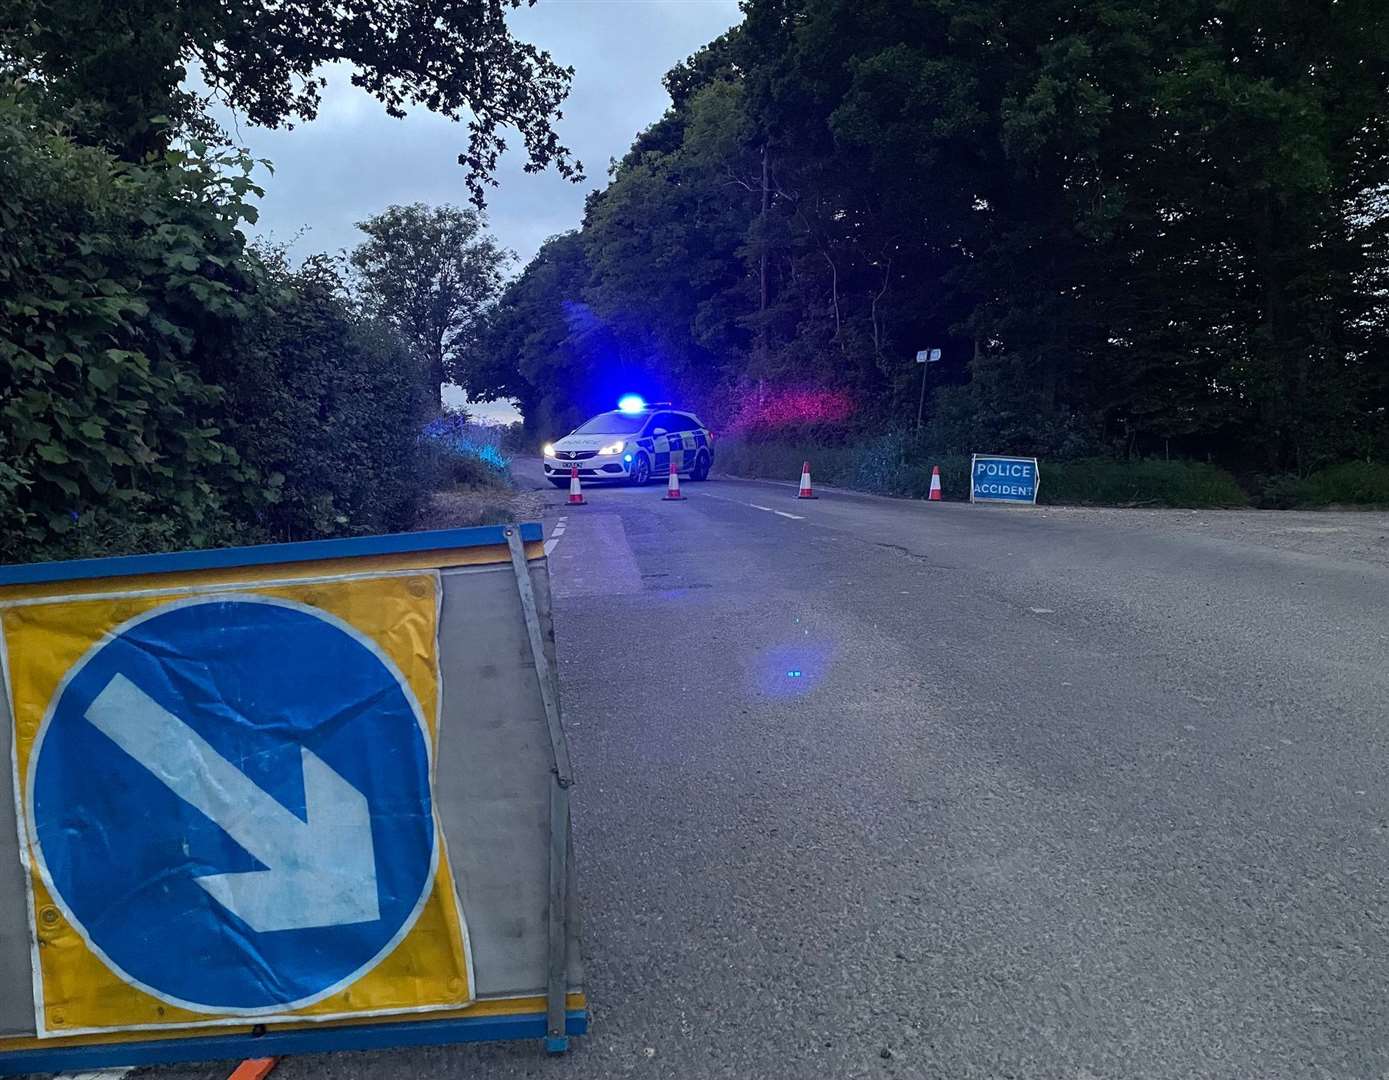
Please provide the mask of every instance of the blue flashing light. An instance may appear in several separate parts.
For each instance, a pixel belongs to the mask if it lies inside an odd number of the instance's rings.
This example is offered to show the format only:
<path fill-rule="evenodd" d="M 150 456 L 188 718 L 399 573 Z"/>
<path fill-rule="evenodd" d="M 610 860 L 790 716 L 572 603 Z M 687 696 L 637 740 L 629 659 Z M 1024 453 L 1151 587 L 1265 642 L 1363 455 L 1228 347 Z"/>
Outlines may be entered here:
<path fill-rule="evenodd" d="M 788 678 L 798 678 L 802 676 L 802 672 L 796 668 L 792 670 L 788 670 L 786 674 Z"/>
<path fill-rule="evenodd" d="M 621 397 L 618 402 L 618 408 L 620 412 L 631 414 L 639 413 L 645 410 L 646 404 L 644 400 L 640 395 L 632 394 L 628 394 Z"/>
<path fill-rule="evenodd" d="M 625 454 L 623 457 L 624 462 L 631 463 L 634 457 L 630 454 Z"/>

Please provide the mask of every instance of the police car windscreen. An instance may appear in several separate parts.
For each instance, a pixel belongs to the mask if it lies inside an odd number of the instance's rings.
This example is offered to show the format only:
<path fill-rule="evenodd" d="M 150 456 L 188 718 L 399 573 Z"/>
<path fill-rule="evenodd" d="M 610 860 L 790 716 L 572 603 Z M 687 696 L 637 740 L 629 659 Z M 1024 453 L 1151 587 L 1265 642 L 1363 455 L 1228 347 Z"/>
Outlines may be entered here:
<path fill-rule="evenodd" d="M 618 412 L 609 412 L 593 417 L 575 430 L 574 434 L 634 434 L 640 431 L 648 417 L 641 415 L 631 415 Z"/>

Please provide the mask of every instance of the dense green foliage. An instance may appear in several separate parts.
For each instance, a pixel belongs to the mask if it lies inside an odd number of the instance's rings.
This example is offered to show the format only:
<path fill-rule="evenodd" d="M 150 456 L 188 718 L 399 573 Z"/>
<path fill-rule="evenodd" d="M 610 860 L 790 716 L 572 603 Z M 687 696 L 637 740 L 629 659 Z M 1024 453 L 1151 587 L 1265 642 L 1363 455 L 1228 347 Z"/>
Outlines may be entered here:
<path fill-rule="evenodd" d="M 813 389 L 843 393 L 855 406 L 848 427 L 900 431 L 914 423 L 920 374 L 913 353 L 935 344 L 946 356 L 930 373 L 929 442 L 952 451 L 1213 458 L 1242 472 L 1274 474 L 1389 453 L 1389 340 L 1384 319 L 1389 267 L 1389 9 L 1375 0 L 1310 5 L 1291 0 L 747 0 L 745 22 L 668 74 L 673 108 L 635 141 L 607 188 L 590 199 L 581 230 L 551 241 L 506 293 L 464 375 L 470 391 L 516 396 L 533 425 L 551 430 L 608 403 L 619 382 L 692 403 L 720 426 L 750 397 Z"/>
<path fill-rule="evenodd" d="M 416 438 L 421 411 L 419 367 L 393 329 L 355 310 L 331 267 L 320 261 L 292 273 L 278 258 L 249 251 L 239 227 L 251 215 L 249 163 L 239 155 L 208 156 L 199 146 L 138 165 L 122 162 L 103 149 L 78 145 L 40 105 L 13 86 L 0 103 L 0 211 L 0 533 L 0 559 L 9 560 L 319 536 L 408 526 L 421 486 Z"/>
<path fill-rule="evenodd" d="M 423 389 L 466 335 L 477 307 L 495 292 L 503 257 L 471 211 L 395 208 L 368 222 L 354 291 L 325 257 L 290 268 L 280 253 L 248 250 L 242 226 L 255 220 L 251 163 L 242 153 L 208 150 L 225 142 L 193 88 L 200 84 L 255 125 L 273 126 L 316 115 L 323 63 L 351 62 L 354 81 L 397 116 L 411 103 L 468 123 L 469 143 L 459 159 L 476 203 L 495 167 L 507 126 L 521 133 L 529 171 L 552 165 L 573 179 L 579 172 L 551 128 L 571 74 L 510 33 L 504 16 L 522 0 L 460 0 L 442 6 L 418 3 L 270 4 L 254 0 L 143 0 L 115 5 L 91 0 L 10 0 L 0 5 L 0 561 L 388 530 L 411 526 L 428 475 L 422 464 Z"/>
<path fill-rule="evenodd" d="M 1248 506 L 1249 498 L 1228 472 L 1206 463 L 1155 459 L 1119 461 L 1107 458 L 1087 458 L 1056 463 L 1044 463 L 1038 502 L 1053 504 L 1187 507 L 1206 508 Z"/>
<path fill-rule="evenodd" d="M 452 119 L 468 118 L 469 140 L 459 159 L 478 203 L 505 146 L 500 130 L 511 127 L 522 135 L 530 172 L 552 164 L 564 175 L 577 178 L 578 168 L 551 128 L 573 73 L 554 64 L 548 54 L 512 37 L 505 15 L 524 0 L 452 0 L 444 5 L 416 0 L 270 3 L 263 0 L 6 0 L 0 7 L 0 56 L 14 72 L 44 85 L 55 102 L 81 111 L 80 136 L 135 162 L 165 149 L 171 123 L 181 130 L 210 128 L 204 100 L 183 86 L 189 70 L 194 68 L 211 92 L 256 125 L 271 127 L 316 115 L 324 82 L 320 67 L 340 61 L 353 65 L 353 83 L 375 96 L 392 116 L 402 116 L 407 105 L 421 105 Z"/>
<path fill-rule="evenodd" d="M 1316 471 L 1305 477 L 1289 476 L 1276 477 L 1266 484 L 1260 496 L 1261 505 L 1274 508 L 1345 506 L 1369 506 L 1389 508 L 1389 465 L 1363 462 L 1345 463 Z"/>
<path fill-rule="evenodd" d="M 335 263 L 321 255 L 292 270 L 280 252 L 270 250 L 259 255 L 261 303 L 232 361 L 207 374 L 225 387 L 231 438 L 244 460 L 275 485 L 276 499 L 256 516 L 261 528 L 274 540 L 397 530 L 410 526 L 424 489 L 416 436 L 425 401 L 417 364 L 407 344 L 388 325 L 356 311 Z"/>
<path fill-rule="evenodd" d="M 78 147 L 12 91 L 0 104 L 0 225 L 5 236 L 0 258 L 0 555 L 8 559 L 33 548 L 64 547 L 61 538 L 82 524 L 81 536 L 109 532 L 117 519 L 142 519 L 152 531 L 151 542 L 207 543 L 225 532 L 233 504 L 252 507 L 259 501 L 255 480 L 221 430 L 221 392 L 202 377 L 199 361 L 226 352 L 249 309 L 240 295 L 246 284 L 238 224 L 247 214 L 245 173 L 218 168 L 230 164 L 174 154 L 151 166 L 127 166 L 100 150 Z M 143 546 L 137 528 L 122 542 Z M 82 516 L 100 508 L 95 522 Z"/>

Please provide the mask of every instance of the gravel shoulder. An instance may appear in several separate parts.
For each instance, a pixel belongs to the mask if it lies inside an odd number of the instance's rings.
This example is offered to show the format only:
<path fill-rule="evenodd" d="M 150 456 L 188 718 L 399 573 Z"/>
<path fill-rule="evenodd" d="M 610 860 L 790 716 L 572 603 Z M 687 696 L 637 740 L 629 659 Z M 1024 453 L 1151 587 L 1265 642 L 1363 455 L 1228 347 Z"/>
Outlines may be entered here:
<path fill-rule="evenodd" d="M 461 487 L 432 493 L 419 515 L 415 528 L 423 530 L 466 527 L 526 520 L 540 520 L 544 505 L 543 492 L 536 490 Z"/>

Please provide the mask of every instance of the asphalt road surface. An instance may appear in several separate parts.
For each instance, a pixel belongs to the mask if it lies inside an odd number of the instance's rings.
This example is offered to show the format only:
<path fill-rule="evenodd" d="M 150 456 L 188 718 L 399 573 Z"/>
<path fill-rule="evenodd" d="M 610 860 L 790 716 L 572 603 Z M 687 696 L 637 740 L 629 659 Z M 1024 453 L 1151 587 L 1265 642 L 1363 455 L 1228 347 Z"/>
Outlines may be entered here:
<path fill-rule="evenodd" d="M 661 487 L 593 489 L 580 509 L 546 486 L 556 614 L 565 710 L 577 775 L 574 812 L 593 1033 L 556 1060 L 529 1044 L 287 1058 L 275 1080 L 418 1077 L 1016 1077 L 1020 1078 L 1383 1077 L 1389 1072 L 1389 519 L 1382 515 L 1107 513 L 909 503 L 835 493 L 803 503 L 789 486 L 721 480 L 685 486 L 688 502 L 663 503 Z M 154 1070 L 168 1078 L 225 1078 L 225 1067 Z"/>

